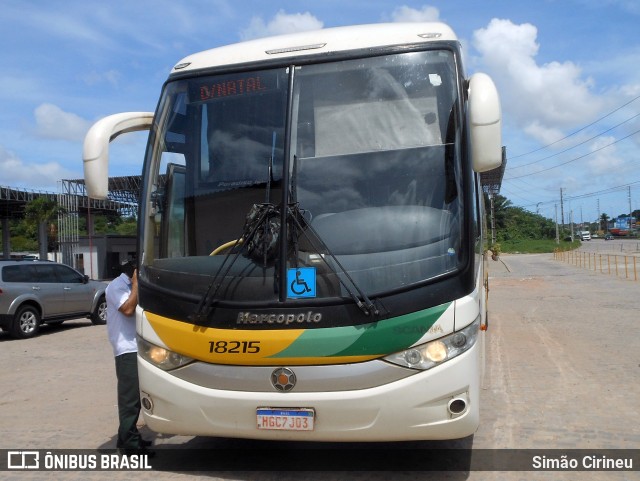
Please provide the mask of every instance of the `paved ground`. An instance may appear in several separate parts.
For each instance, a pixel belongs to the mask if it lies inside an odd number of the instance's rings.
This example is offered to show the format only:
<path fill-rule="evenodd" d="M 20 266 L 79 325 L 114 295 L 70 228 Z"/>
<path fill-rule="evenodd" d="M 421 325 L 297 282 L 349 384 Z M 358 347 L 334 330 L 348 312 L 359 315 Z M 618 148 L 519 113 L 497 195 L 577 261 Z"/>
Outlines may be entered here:
<path fill-rule="evenodd" d="M 482 400 L 483 404 L 481 425 L 474 439 L 473 448 L 592 449 L 640 449 L 640 354 L 640 339 L 638 335 L 640 283 L 595 272 L 554 260 L 551 254 L 533 255 L 502 255 L 500 261 L 490 263 L 490 317 L 488 362 Z M 565 474 L 528 472 L 496 477 L 494 473 L 472 473 L 469 479 L 541 479 L 640 479 L 639 473 L 579 473 Z"/>
<path fill-rule="evenodd" d="M 606 276 L 553 260 L 550 254 L 502 256 L 499 262 L 490 261 L 490 324 L 487 340 L 487 364 L 482 394 L 481 425 L 474 437 L 461 442 L 423 443 L 421 449 L 467 446 L 474 450 L 500 448 L 565 449 L 640 448 L 640 340 L 636 325 L 640 320 L 640 283 Z M 92 326 L 88 320 L 76 320 L 57 328 L 44 328 L 38 338 L 17 342 L 0 333 L 0 449 L 113 448 L 117 415 L 113 359 L 104 326 Z M 230 472 L 208 473 L 71 473 L 66 472 L 59 479 L 220 479 L 267 480 L 276 479 L 349 480 L 428 479 L 473 480 L 640 479 L 639 473 L 534 473 L 530 472 L 414 473 L 254 473 Z M 142 427 L 161 449 L 168 446 L 211 449 L 237 447 L 247 450 L 247 456 L 265 444 L 206 438 L 155 435 Z M 4 473 L 2 479 L 49 479 L 51 473 Z"/>
<path fill-rule="evenodd" d="M 640 255 L 640 239 L 635 239 L 617 238 L 606 242 L 603 238 L 597 238 L 590 241 L 583 241 L 580 250 L 586 250 L 584 251 L 618 254 L 631 254 Z"/>
<path fill-rule="evenodd" d="M 485 405 L 483 422 L 475 438 L 474 447 L 573 448 L 640 448 L 640 429 L 630 429 L 630 420 L 640 427 L 640 384 L 640 338 L 636 331 L 640 316 L 640 283 L 610 277 L 551 260 L 548 254 L 521 256 L 501 256 L 501 262 L 491 262 L 490 297 L 489 360 L 485 382 Z"/>

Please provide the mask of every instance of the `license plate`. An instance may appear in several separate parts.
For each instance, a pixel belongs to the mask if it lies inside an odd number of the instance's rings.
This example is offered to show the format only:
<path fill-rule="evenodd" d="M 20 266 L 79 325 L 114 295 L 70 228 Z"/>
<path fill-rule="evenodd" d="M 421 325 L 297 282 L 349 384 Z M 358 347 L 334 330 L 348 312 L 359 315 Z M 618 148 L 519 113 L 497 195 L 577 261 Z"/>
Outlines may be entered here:
<path fill-rule="evenodd" d="M 305 431 L 309 431 L 314 430 L 315 410 L 307 408 L 294 408 L 290 409 L 274 408 L 257 408 L 257 425 L 258 429 L 276 430 Z"/>

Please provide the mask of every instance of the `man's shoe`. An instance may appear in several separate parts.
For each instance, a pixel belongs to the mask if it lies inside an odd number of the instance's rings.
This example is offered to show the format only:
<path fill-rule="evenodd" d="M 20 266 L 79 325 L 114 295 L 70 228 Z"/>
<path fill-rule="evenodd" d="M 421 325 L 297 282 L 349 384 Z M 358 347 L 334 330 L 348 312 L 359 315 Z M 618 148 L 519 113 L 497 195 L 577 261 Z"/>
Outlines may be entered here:
<path fill-rule="evenodd" d="M 123 448 L 119 449 L 119 453 L 126 455 L 145 455 L 151 458 L 155 457 L 157 451 L 149 449 L 146 447 L 141 447 L 139 448 Z"/>
<path fill-rule="evenodd" d="M 149 447 L 153 445 L 153 442 L 140 438 L 138 442 L 138 446 L 141 448 L 145 448 Z M 118 449 L 124 448 L 125 447 L 124 443 L 119 442 L 118 440 L 116 447 Z M 136 449 L 134 448 L 128 448 L 131 449 Z"/>

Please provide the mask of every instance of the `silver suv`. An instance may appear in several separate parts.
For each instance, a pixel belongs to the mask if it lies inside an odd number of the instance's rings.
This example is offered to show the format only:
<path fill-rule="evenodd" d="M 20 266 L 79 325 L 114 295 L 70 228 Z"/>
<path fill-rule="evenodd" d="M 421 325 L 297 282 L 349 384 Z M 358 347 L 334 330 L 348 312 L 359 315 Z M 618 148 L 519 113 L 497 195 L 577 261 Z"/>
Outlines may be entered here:
<path fill-rule="evenodd" d="M 0 260 L 0 327 L 18 338 L 27 338 L 37 336 L 41 323 L 60 324 L 65 320 L 82 317 L 89 317 L 94 324 L 105 324 L 106 318 L 105 283 L 91 280 L 86 276 L 66 265 L 45 261 L 22 261 Z"/>

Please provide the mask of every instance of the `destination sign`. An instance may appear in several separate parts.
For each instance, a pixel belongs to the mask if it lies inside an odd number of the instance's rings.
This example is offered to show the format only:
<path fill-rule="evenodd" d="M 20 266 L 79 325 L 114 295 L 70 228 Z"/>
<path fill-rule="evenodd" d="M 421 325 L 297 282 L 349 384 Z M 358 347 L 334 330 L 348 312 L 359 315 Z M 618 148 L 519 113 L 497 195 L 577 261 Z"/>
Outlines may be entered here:
<path fill-rule="evenodd" d="M 210 77 L 205 80 L 197 83 L 195 91 L 192 90 L 192 98 L 197 101 L 207 101 L 238 97 L 254 94 L 263 93 L 277 89 L 278 85 L 277 73 L 267 72 L 261 72 L 250 75 L 246 75 L 218 77 Z"/>

